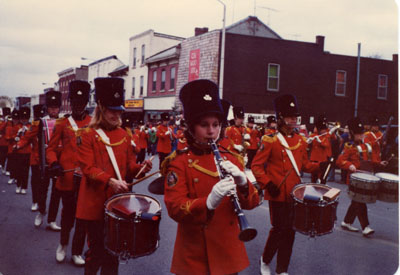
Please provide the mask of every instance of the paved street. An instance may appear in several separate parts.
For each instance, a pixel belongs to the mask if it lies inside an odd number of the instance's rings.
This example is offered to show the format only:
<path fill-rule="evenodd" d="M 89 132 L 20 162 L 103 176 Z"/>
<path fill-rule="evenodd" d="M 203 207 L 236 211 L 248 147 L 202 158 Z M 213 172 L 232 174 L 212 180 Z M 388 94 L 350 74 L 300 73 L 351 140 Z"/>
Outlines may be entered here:
<path fill-rule="evenodd" d="M 289 274 L 323 275 L 337 274 L 378 275 L 394 274 L 398 267 L 399 251 L 398 240 L 399 242 L 398 204 L 394 204 L 379 202 L 368 205 L 370 224 L 377 232 L 370 238 L 363 237 L 361 233 L 353 233 L 342 230 L 339 225 L 343 218 L 349 204 L 345 185 L 329 182 L 328 185 L 342 190 L 337 211 L 338 220 L 333 233 L 312 239 L 297 232 L 293 253 L 289 270 Z M 7 185 L 7 176 L 0 176 L 0 272 L 4 275 L 31 275 L 54 274 L 66 275 L 83 274 L 83 269 L 74 266 L 70 261 L 70 248 L 68 252 L 67 261 L 61 264 L 56 264 L 55 253 L 59 240 L 59 234 L 45 229 L 45 223 L 37 230 L 33 224 L 36 213 L 30 212 L 31 202 L 31 192 L 29 188 L 27 195 L 15 195 L 15 185 Z M 148 192 L 147 187 L 155 176 L 135 186 L 134 191 L 143 194 L 148 194 L 161 202 L 163 208 L 160 229 L 161 240 L 159 249 L 150 256 L 130 260 L 125 264 L 121 264 L 119 274 L 169 274 L 177 224 L 169 218 L 164 204 L 162 195 L 155 195 Z M 257 237 L 246 244 L 250 266 L 239 274 L 243 275 L 259 274 L 259 259 L 264 247 L 270 225 L 267 202 L 264 201 L 262 205 L 251 211 L 246 211 L 246 215 L 250 224 L 257 229 L 258 233 Z M 153 162 L 154 170 L 158 165 L 157 157 Z M 275 269 L 275 258 L 271 266 Z M 308 181 L 309 177 L 305 175 L 304 181 Z M 358 220 L 354 225 L 360 227 Z M 60 225 L 60 207 L 58 219 Z M 338 181 L 340 175 L 336 175 Z"/>

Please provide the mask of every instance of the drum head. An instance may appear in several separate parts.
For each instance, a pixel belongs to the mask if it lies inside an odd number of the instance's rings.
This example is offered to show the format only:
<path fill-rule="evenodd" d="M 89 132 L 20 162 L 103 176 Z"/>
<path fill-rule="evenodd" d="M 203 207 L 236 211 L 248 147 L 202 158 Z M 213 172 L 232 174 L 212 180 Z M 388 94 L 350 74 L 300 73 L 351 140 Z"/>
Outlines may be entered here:
<path fill-rule="evenodd" d="M 384 172 L 380 173 L 378 173 L 374 175 L 381 179 L 392 182 L 398 182 L 399 180 L 399 179 L 398 175 L 387 173 L 382 173 Z"/>
<path fill-rule="evenodd" d="M 378 177 L 371 174 L 355 172 L 350 175 L 350 178 L 353 179 L 359 180 L 367 182 L 378 182 L 381 180 Z"/>
<path fill-rule="evenodd" d="M 295 187 L 292 192 L 292 195 L 294 199 L 299 201 L 303 201 L 305 193 L 314 196 L 318 196 L 322 198 L 323 195 L 331 189 L 329 186 L 327 186 L 319 184 L 308 183 L 306 184 L 301 184 Z"/>
<path fill-rule="evenodd" d="M 105 206 L 106 210 L 112 213 L 116 214 L 120 214 L 122 213 L 128 216 L 132 215 L 136 213 L 147 213 L 154 214 L 161 210 L 161 206 L 159 202 L 155 199 L 149 196 L 141 194 L 127 193 L 119 194 L 112 197 L 106 202 Z"/>

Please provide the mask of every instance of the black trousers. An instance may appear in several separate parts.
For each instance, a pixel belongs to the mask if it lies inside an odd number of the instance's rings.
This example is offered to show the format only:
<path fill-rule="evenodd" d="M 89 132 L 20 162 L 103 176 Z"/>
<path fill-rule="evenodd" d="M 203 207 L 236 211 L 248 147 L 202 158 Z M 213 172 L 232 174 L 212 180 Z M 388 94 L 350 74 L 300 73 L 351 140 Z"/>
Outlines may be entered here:
<path fill-rule="evenodd" d="M 75 224 L 75 229 L 73 238 L 72 243 L 72 255 L 81 255 L 83 250 L 86 233 L 85 223 L 81 220 L 75 222 L 75 218 L 77 199 L 77 191 L 64 191 L 58 190 L 61 195 L 62 204 L 63 206 L 61 216 L 61 221 L 60 244 L 63 245 L 68 245 L 71 231 Z"/>
<path fill-rule="evenodd" d="M 104 220 L 98 221 L 93 221 L 85 220 L 88 232 L 88 244 L 89 248 L 85 255 L 85 275 L 93 275 L 97 274 L 97 271 L 101 268 L 100 275 L 114 275 L 118 274 L 118 268 L 119 264 L 118 257 L 111 255 L 106 249 L 104 243 L 104 227 L 105 225 Z"/>
<path fill-rule="evenodd" d="M 14 152 L 7 154 L 7 171 L 11 172 L 10 173 L 10 179 L 16 179 L 16 175 L 17 161 L 16 155 L 18 155 Z"/>
<path fill-rule="evenodd" d="M 5 163 L 7 158 L 8 146 L 0 146 L 0 164 L 4 170 L 5 167 Z"/>
<path fill-rule="evenodd" d="M 159 167 L 161 171 L 161 165 L 164 160 L 169 154 L 170 153 L 166 153 L 158 152 L 159 158 Z"/>
<path fill-rule="evenodd" d="M 17 186 L 22 188 L 23 189 L 27 189 L 28 185 L 29 174 L 30 162 L 30 154 L 15 154 L 15 178 L 17 181 Z"/>
<path fill-rule="evenodd" d="M 256 155 L 257 151 L 256 149 L 247 149 L 247 153 L 248 161 L 246 165 L 246 168 L 251 169 L 251 165 L 254 157 Z"/>
<path fill-rule="evenodd" d="M 139 163 L 143 163 L 144 159 L 145 161 L 146 152 L 146 148 L 142 148 L 138 154 L 137 157 L 137 161 L 135 162 Z"/>
<path fill-rule="evenodd" d="M 32 198 L 32 202 L 35 203 L 39 203 L 40 199 L 40 189 L 41 185 L 40 180 L 40 172 L 39 165 L 32 165 L 31 168 L 31 180 Z"/>
<path fill-rule="evenodd" d="M 56 179 L 52 177 L 52 185 L 50 201 L 49 206 L 49 210 L 48 217 L 47 219 L 48 223 L 53 222 L 56 220 L 58 210 L 60 202 L 61 195 L 59 191 L 55 188 L 56 183 Z M 39 202 L 39 210 L 41 214 L 45 215 L 46 213 L 46 207 L 48 188 L 50 183 L 50 179 L 47 175 L 43 181 L 41 181 L 40 191 Z"/>
<path fill-rule="evenodd" d="M 292 252 L 292 249 L 295 237 L 295 232 L 292 227 L 293 223 L 293 217 L 294 212 L 293 203 L 269 201 L 269 206 L 270 216 L 272 227 L 270 230 L 268 238 L 264 249 L 263 256 L 263 260 L 267 265 L 271 262 L 275 254 L 277 253 L 277 258 L 276 273 L 287 272 Z"/>
<path fill-rule="evenodd" d="M 369 225 L 368 215 L 367 210 L 367 205 L 364 203 L 357 202 L 352 200 L 345 217 L 344 220 L 345 223 L 352 224 L 355 220 L 356 217 L 358 217 L 360 223 L 363 229 Z"/>

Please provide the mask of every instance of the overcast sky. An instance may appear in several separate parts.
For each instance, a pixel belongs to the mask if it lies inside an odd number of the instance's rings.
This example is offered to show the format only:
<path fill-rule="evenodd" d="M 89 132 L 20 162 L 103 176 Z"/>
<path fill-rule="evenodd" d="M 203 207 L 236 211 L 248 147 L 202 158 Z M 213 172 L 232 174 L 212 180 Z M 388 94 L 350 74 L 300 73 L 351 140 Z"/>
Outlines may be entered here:
<path fill-rule="evenodd" d="M 37 94 L 42 92 L 44 88 L 49 86 L 41 83 L 53 83 L 58 81 L 57 73 L 71 67 L 77 67 L 111 55 L 116 55 L 123 63 L 128 64 L 129 52 L 129 37 L 150 29 L 162 33 L 184 37 L 194 36 L 194 27 L 207 27 L 211 30 L 222 28 L 223 6 L 216 0 L 70 0 L 0 0 L 0 95 L 16 96 Z M 227 26 L 254 14 L 254 6 L 256 6 L 255 15 L 284 39 L 315 42 L 315 35 L 325 35 L 325 50 L 335 54 L 357 55 L 357 43 L 361 42 L 361 56 L 378 55 L 385 59 L 392 59 L 392 54 L 398 53 L 398 5 L 392 0 L 222 0 L 227 6 L 226 22 Z M 92 59 L 82 62 L 81 57 Z"/>

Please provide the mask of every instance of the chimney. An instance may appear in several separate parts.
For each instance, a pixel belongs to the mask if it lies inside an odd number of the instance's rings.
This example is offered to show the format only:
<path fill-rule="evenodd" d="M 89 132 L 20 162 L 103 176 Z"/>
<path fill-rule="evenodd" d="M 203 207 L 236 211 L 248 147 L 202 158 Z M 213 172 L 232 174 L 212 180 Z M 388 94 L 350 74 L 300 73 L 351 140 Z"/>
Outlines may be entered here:
<path fill-rule="evenodd" d="M 318 35 L 317 37 L 316 35 L 316 43 L 321 50 L 324 51 L 324 43 L 325 37 L 323 36 Z"/>
<path fill-rule="evenodd" d="M 398 54 L 393 54 L 392 57 L 393 63 L 394 61 L 397 65 L 398 61 Z"/>
<path fill-rule="evenodd" d="M 208 32 L 208 28 L 206 27 L 200 28 L 196 27 L 195 30 L 195 36 L 198 36 Z"/>

